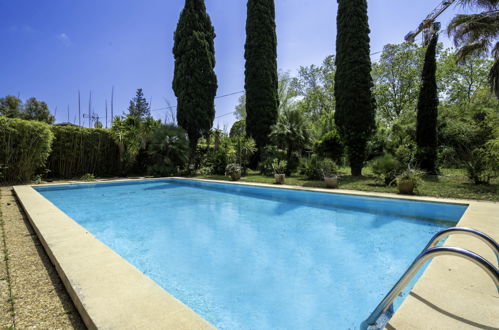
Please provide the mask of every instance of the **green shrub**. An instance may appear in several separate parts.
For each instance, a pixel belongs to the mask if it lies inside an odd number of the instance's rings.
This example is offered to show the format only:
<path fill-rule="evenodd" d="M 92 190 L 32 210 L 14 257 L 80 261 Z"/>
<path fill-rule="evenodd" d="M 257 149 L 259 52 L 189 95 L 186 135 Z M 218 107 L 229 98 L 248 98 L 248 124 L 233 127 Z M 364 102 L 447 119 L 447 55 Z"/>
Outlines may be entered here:
<path fill-rule="evenodd" d="M 332 177 L 336 175 L 337 173 L 337 167 L 335 162 L 329 159 L 324 159 L 322 163 L 322 173 L 323 177 Z"/>
<path fill-rule="evenodd" d="M 396 177 L 401 171 L 401 164 L 396 158 L 389 154 L 384 155 L 379 157 L 371 161 L 371 167 L 374 175 L 380 180 L 387 186 L 393 184 Z"/>
<path fill-rule="evenodd" d="M 52 151 L 47 164 L 50 176 L 60 178 L 72 178 L 79 177 L 87 173 L 92 173 L 98 176 L 120 175 L 119 151 L 118 147 L 113 138 L 109 130 L 103 129 L 87 128 L 69 125 L 56 125 L 51 127 L 55 137 L 52 147 Z"/>
<path fill-rule="evenodd" d="M 240 164 L 243 174 L 246 174 L 248 166 L 249 167 L 251 156 L 257 151 L 255 142 L 252 138 L 240 137 L 234 137 L 230 139 L 233 146 L 235 152 L 234 157 L 235 163 Z"/>
<path fill-rule="evenodd" d="M 260 164 L 259 162 L 258 168 L 261 174 L 267 176 L 273 176 L 274 174 L 273 163 L 277 160 L 281 160 L 285 158 L 285 153 L 277 148 L 276 146 L 268 146 L 263 149 Z"/>
<path fill-rule="evenodd" d="M 178 175 L 180 171 L 184 169 L 188 161 L 189 146 L 185 131 L 179 127 L 171 125 L 162 125 L 162 126 L 155 128 L 152 134 L 151 140 L 148 146 L 148 153 L 149 157 L 147 161 L 148 165 L 148 173 L 152 175 L 165 176 Z"/>
<path fill-rule="evenodd" d="M 45 165 L 51 150 L 51 144 L 53 139 L 53 135 L 48 124 L 36 121 L 29 121 L 18 119 L 9 119 L 0 115 L 0 182 L 27 182 L 36 174 L 37 170 L 42 169 Z"/>
<path fill-rule="evenodd" d="M 487 144 L 487 147 L 479 148 L 472 150 L 471 155 L 464 163 L 465 168 L 467 176 L 473 183 L 478 184 L 488 184 L 490 180 L 498 176 L 499 172 L 499 160 L 497 156 L 497 151 L 492 150 Z"/>
<path fill-rule="evenodd" d="M 284 160 L 279 160 L 275 159 L 272 164 L 272 169 L 273 167 L 274 174 L 285 174 L 285 173 L 287 169 L 287 162 Z"/>
<path fill-rule="evenodd" d="M 226 168 L 225 175 L 231 177 L 231 180 L 236 181 L 240 179 L 241 175 L 241 167 L 239 164 L 233 163 L 229 163 Z"/>
<path fill-rule="evenodd" d="M 93 174 L 87 173 L 82 176 L 81 176 L 80 180 L 83 181 L 90 182 L 95 181 L 95 176 Z"/>
<path fill-rule="evenodd" d="M 417 189 L 417 187 L 421 185 L 424 172 L 419 170 L 413 169 L 407 169 L 396 176 L 395 180 L 397 184 L 402 184 L 400 183 L 408 182 L 414 184 L 414 188 Z"/>
<path fill-rule="evenodd" d="M 339 134 L 335 129 L 324 134 L 321 139 L 316 141 L 314 144 L 314 152 L 324 157 L 329 157 L 337 163 L 339 163 L 344 153 L 344 147 L 343 143 Z"/>
<path fill-rule="evenodd" d="M 301 174 L 305 175 L 308 180 L 322 180 L 323 178 L 324 160 L 317 155 L 313 154 L 308 158 L 301 158 L 299 170 Z"/>

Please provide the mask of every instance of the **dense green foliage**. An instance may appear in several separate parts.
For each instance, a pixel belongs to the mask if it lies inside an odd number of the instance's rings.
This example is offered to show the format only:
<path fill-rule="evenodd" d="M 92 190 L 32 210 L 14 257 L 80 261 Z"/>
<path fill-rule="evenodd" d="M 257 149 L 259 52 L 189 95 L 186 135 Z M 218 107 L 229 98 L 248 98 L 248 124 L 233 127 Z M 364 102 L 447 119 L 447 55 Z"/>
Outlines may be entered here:
<path fill-rule="evenodd" d="M 499 0 L 460 0 L 462 4 L 476 9 L 483 10 L 482 12 L 467 14 L 459 14 L 455 16 L 448 26 L 447 30 L 448 34 L 453 36 L 455 44 L 459 46 L 457 53 L 457 57 L 458 61 L 463 62 L 468 58 L 473 56 L 486 54 L 490 51 L 495 60 L 490 69 L 488 76 L 491 89 L 499 100 Z"/>
<path fill-rule="evenodd" d="M 314 154 L 308 158 L 302 158 L 300 161 L 300 165 L 299 170 L 300 174 L 304 175 L 307 180 L 322 180 L 325 176 L 332 175 L 336 170 L 336 166 L 334 162 L 329 159 L 324 159 Z"/>
<path fill-rule="evenodd" d="M 199 138 L 207 134 L 212 127 L 215 113 L 214 104 L 214 99 L 217 89 L 217 79 L 214 71 L 215 63 L 215 56 L 214 43 L 215 33 L 209 17 L 203 0 L 186 0 L 184 8 L 180 16 L 174 36 L 174 43 L 173 52 L 175 63 L 173 89 L 177 98 L 177 120 L 179 125 L 185 129 L 188 135 L 191 151 L 195 150 Z"/>
<path fill-rule="evenodd" d="M 48 175 L 57 178 L 76 178 L 88 173 L 98 176 L 113 176 L 120 174 L 119 152 L 118 147 L 109 130 L 89 128 L 69 125 L 56 125 L 51 127 L 54 137 L 51 153 L 47 163 Z"/>
<path fill-rule="evenodd" d="M 240 166 L 243 174 L 246 173 L 250 161 L 250 157 L 256 152 L 256 147 L 253 139 L 247 137 L 243 131 L 241 135 L 238 134 L 229 136 L 221 130 L 214 130 L 207 137 L 199 140 L 198 148 L 198 164 L 202 173 L 207 174 L 224 174 L 226 170 L 227 165 L 232 164 L 236 164 Z"/>
<path fill-rule="evenodd" d="M 232 126 L 230 130 L 229 136 L 232 137 L 239 137 L 246 136 L 246 124 L 245 120 L 237 120 Z"/>
<path fill-rule="evenodd" d="M 115 117 L 113 123 L 111 130 L 111 133 L 119 148 L 119 158 L 121 165 L 122 174 L 125 175 L 130 173 L 134 170 L 141 173 L 145 171 L 145 164 L 139 164 L 138 170 L 136 167 L 140 151 L 145 152 L 148 141 L 154 129 L 160 125 L 160 121 L 155 120 L 151 117 L 147 117 L 144 119 L 128 114 L 121 117 Z"/>
<path fill-rule="evenodd" d="M 422 82 L 417 107 L 416 136 L 417 151 L 416 156 L 417 161 L 420 168 L 430 174 L 436 174 L 437 150 L 438 145 L 437 138 L 437 128 L 438 106 L 439 103 L 436 76 L 437 65 L 436 62 L 436 53 L 438 38 L 438 34 L 435 34 L 432 38 L 426 51 L 422 75 Z"/>
<path fill-rule="evenodd" d="M 357 176 L 361 175 L 363 165 L 366 158 L 366 149 L 367 143 L 375 128 L 375 102 L 372 92 L 373 83 L 371 75 L 371 68 L 369 40 L 369 31 L 367 12 L 367 0 L 338 0 L 336 55 L 336 67 L 334 91 L 336 102 L 335 122 L 348 150 L 348 156 L 352 175 Z"/>
<path fill-rule="evenodd" d="M 371 161 L 371 165 L 372 171 L 375 176 L 382 181 L 384 185 L 388 185 L 393 184 L 395 179 L 399 173 L 401 173 L 403 168 L 401 164 L 395 157 L 390 154 L 386 154 L 376 158 Z"/>
<path fill-rule="evenodd" d="M 153 130 L 147 150 L 149 156 L 147 172 L 151 175 L 164 176 L 179 175 L 187 163 L 188 157 L 189 145 L 185 131 L 179 127 L 171 125 L 162 125 L 157 127 Z"/>
<path fill-rule="evenodd" d="M 35 120 L 45 122 L 51 124 L 55 121 L 55 117 L 51 114 L 47 104 L 45 102 L 36 100 L 37 99 L 33 97 L 29 98 L 24 105 L 21 100 L 14 96 L 7 96 L 0 99 L 0 116 L 5 116 L 9 118 L 18 118 L 28 120 Z"/>
<path fill-rule="evenodd" d="M 15 118 L 11 119 L 4 116 L 0 116 L 0 182 L 24 182 L 30 180 L 36 171 L 43 168 L 50 153 L 53 135 L 48 124 L 36 121 L 28 121 Z"/>
<path fill-rule="evenodd" d="M 376 98 L 377 110 L 377 115 L 382 125 L 390 125 L 399 118 L 416 109 L 416 103 L 419 92 L 421 79 L 421 71 L 424 54 L 424 48 L 418 46 L 413 43 L 403 43 L 401 44 L 389 44 L 385 45 L 379 60 L 373 64 L 374 94 Z"/>
<path fill-rule="evenodd" d="M 244 56 L 246 61 L 245 66 L 245 85 L 246 97 L 245 101 L 246 119 L 246 128 L 248 135 L 255 140 L 259 155 L 268 143 L 272 125 L 277 122 L 279 100 L 278 99 L 277 47 L 274 0 L 249 0 L 247 4 L 246 39 Z"/>
<path fill-rule="evenodd" d="M 285 150 L 286 150 L 286 160 L 288 168 L 285 174 L 289 175 L 296 170 L 298 163 L 297 159 L 300 156 L 306 145 L 310 144 L 310 135 L 304 115 L 298 110 L 286 110 L 281 113 L 276 124 L 272 128 L 270 135 L 271 141 L 277 146 Z M 293 161 L 293 156 L 297 160 Z"/>
<path fill-rule="evenodd" d="M 341 163 L 344 150 L 343 142 L 341 138 L 336 130 L 332 130 L 327 132 L 315 141 L 313 151 L 322 157 L 326 157 L 330 158 L 337 163 Z"/>
<path fill-rule="evenodd" d="M 7 96 L 0 98 L 0 114 L 1 116 L 5 116 L 9 118 L 21 118 L 22 108 L 21 110 L 22 105 L 22 101 L 18 98 L 14 96 L 8 95 Z"/>

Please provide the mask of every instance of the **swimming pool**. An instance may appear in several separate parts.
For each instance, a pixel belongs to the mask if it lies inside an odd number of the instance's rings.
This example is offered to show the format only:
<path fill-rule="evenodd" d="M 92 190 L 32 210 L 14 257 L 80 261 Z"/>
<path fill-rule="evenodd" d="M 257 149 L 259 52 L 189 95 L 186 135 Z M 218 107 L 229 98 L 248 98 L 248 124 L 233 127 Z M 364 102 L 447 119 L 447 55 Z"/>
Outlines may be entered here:
<path fill-rule="evenodd" d="M 170 179 L 137 182 L 52 186 L 35 188 L 44 196 L 99 239 L 215 326 L 224 329 L 305 329 L 356 328 L 370 313 L 437 230 L 455 225 L 467 207 L 460 205 L 408 201 L 204 182 Z"/>

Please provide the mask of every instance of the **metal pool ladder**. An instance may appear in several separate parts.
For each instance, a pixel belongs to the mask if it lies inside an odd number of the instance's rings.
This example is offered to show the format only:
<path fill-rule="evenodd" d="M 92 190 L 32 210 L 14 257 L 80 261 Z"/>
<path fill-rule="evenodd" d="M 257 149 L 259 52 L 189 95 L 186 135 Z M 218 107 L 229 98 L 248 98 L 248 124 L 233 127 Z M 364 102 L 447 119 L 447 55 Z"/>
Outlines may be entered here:
<path fill-rule="evenodd" d="M 457 247 L 436 247 L 441 240 L 453 234 L 459 234 L 466 235 L 478 238 L 490 247 L 493 251 L 499 265 L 499 246 L 492 238 L 481 232 L 473 229 L 461 227 L 453 227 L 441 231 L 435 234 L 420 254 L 413 262 L 399 280 L 371 314 L 361 325 L 362 330 L 370 330 L 383 329 L 393 314 L 394 313 L 393 302 L 410 281 L 427 261 L 435 257 L 443 255 L 448 255 L 460 257 L 470 261 L 477 265 L 487 273 L 495 284 L 499 293 L 499 270 L 485 259 L 475 253 L 468 250 Z"/>

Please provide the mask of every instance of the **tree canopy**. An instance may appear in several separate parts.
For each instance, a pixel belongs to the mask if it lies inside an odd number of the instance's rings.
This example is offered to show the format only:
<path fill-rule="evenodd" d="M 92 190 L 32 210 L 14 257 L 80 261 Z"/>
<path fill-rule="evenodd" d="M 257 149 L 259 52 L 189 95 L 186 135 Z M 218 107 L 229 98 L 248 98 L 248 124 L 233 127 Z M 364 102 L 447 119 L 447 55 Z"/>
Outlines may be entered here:
<path fill-rule="evenodd" d="M 272 126 L 277 122 L 279 101 L 278 97 L 277 47 L 274 0 L 248 0 L 247 7 L 246 34 L 245 52 L 244 54 L 245 60 L 246 122 L 247 134 L 254 139 L 260 153 L 269 142 L 269 136 Z"/>
<path fill-rule="evenodd" d="M 437 66 L 436 61 L 436 52 L 438 40 L 438 34 L 434 34 L 428 46 L 426 51 L 422 75 L 422 82 L 418 100 L 417 109 L 416 134 L 417 151 L 416 156 L 420 168 L 431 174 L 437 174 L 436 161 L 437 163 L 437 149 L 438 145 L 437 138 L 437 128 L 438 106 L 439 102 L 436 75 Z"/>
<path fill-rule="evenodd" d="M 336 68 L 334 92 L 336 101 L 335 121 L 348 149 L 348 154 L 352 175 L 360 177 L 366 156 L 366 149 L 367 143 L 375 128 L 375 100 L 372 94 L 373 83 L 371 75 L 371 68 L 369 38 L 369 31 L 366 0 L 338 0 L 336 54 Z"/>
<path fill-rule="evenodd" d="M 195 150 L 198 140 L 202 135 L 206 135 L 212 127 L 215 113 L 214 100 L 217 89 L 217 79 L 214 71 L 215 63 L 215 53 L 214 44 L 215 32 L 203 0 L 186 0 L 175 31 L 173 53 L 175 61 L 173 89 L 177 98 L 177 117 L 178 123 L 188 134 L 191 151 Z"/>

